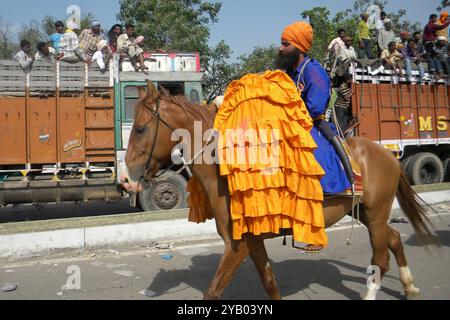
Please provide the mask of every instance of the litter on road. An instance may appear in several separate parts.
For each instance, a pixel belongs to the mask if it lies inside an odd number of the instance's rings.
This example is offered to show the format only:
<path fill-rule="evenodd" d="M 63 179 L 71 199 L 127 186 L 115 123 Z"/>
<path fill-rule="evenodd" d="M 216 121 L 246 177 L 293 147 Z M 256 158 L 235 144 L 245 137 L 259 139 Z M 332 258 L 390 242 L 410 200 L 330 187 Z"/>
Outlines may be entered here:
<path fill-rule="evenodd" d="M 18 284 L 15 284 L 5 283 L 3 287 L 1 289 L 2 292 L 11 292 L 15 291 L 18 287 Z"/>

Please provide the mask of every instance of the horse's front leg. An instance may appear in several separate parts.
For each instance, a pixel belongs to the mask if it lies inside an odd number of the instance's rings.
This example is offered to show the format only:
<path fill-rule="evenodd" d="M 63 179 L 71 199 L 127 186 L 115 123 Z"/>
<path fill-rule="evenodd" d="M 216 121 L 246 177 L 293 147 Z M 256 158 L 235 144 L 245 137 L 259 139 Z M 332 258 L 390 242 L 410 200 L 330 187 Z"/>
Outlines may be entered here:
<path fill-rule="evenodd" d="M 242 263 L 249 253 L 248 247 L 246 241 L 225 241 L 225 251 L 220 262 L 218 269 L 209 289 L 205 295 L 204 300 L 219 300 L 221 297 L 224 291 L 229 285 L 233 278 L 236 272 Z"/>

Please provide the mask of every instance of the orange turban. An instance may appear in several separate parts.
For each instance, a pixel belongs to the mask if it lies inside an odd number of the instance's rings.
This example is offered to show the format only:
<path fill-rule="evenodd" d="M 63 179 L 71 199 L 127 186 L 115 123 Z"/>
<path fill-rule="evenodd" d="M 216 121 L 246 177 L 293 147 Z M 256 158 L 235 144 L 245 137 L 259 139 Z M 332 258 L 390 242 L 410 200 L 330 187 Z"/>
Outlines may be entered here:
<path fill-rule="evenodd" d="M 445 11 L 441 13 L 440 16 L 440 21 L 443 25 L 446 22 L 447 18 L 449 15 L 449 13 Z"/>
<path fill-rule="evenodd" d="M 303 22 L 297 22 L 287 27 L 286 27 L 282 34 L 282 41 L 287 41 L 294 46 L 303 52 L 303 53 L 307 53 L 312 47 L 314 34 L 313 29 L 309 23 Z"/>

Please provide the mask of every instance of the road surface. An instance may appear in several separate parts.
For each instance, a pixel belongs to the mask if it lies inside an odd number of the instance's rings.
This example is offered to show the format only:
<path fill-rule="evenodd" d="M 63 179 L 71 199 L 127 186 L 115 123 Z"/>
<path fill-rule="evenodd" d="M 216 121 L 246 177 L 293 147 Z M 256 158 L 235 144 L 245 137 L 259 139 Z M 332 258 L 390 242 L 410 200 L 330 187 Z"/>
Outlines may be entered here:
<path fill-rule="evenodd" d="M 153 243 L 131 248 L 121 247 L 81 252 L 59 252 L 50 256 L 21 259 L 0 259 L 0 288 L 7 284 L 18 285 L 13 292 L 0 292 L 0 300 L 11 299 L 92 300 L 96 299 L 167 300 L 201 300 L 216 270 L 223 248 L 222 243 L 217 239 L 205 242 L 189 243 L 176 243 L 172 249 L 169 244 L 160 244 L 159 248 Z M 364 227 L 355 227 L 352 246 L 346 246 L 346 240 L 350 235 L 350 225 L 342 225 L 329 230 L 330 247 L 318 254 L 304 254 L 288 246 L 282 247 L 282 239 L 267 241 L 268 250 L 283 298 L 289 300 L 349 300 L 360 299 L 365 290 L 368 276 L 366 270 L 370 263 L 371 251 L 367 231 Z M 441 219 L 431 216 L 442 245 L 440 250 L 431 247 L 431 254 L 418 244 L 410 223 L 391 223 L 393 227 L 401 233 L 412 272 L 416 279 L 416 286 L 422 289 L 422 299 L 450 299 L 450 276 L 448 271 L 450 262 L 450 203 L 434 206 L 441 214 Z M 235 278 L 223 296 L 224 300 L 264 300 L 268 299 L 252 264 L 248 258 L 239 270 Z M 396 300 L 404 298 L 395 261 L 391 255 L 391 270 L 384 279 L 378 298 L 382 300 Z M 68 283 L 80 288 L 73 290 L 63 286 Z"/>

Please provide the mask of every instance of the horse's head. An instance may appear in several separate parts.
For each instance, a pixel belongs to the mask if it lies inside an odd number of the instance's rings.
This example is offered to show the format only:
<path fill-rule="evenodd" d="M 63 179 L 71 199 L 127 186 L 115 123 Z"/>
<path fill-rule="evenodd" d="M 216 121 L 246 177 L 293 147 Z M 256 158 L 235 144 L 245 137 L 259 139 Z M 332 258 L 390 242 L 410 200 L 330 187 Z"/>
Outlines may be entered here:
<path fill-rule="evenodd" d="M 174 108 L 168 108 L 170 102 L 161 98 L 168 94 L 166 91 L 160 93 L 151 81 L 147 81 L 148 85 L 147 91 L 144 87 L 139 88 L 139 94 L 141 99 L 136 107 L 135 120 L 131 133 L 127 152 L 125 160 L 128 171 L 128 176 L 123 176 L 121 179 L 124 189 L 131 193 L 137 193 L 142 191 L 141 179 L 143 178 L 147 181 L 151 180 L 161 168 L 170 162 L 172 150 L 177 143 L 171 141 L 171 136 L 173 132 L 173 126 L 169 123 L 174 123 Z"/>

